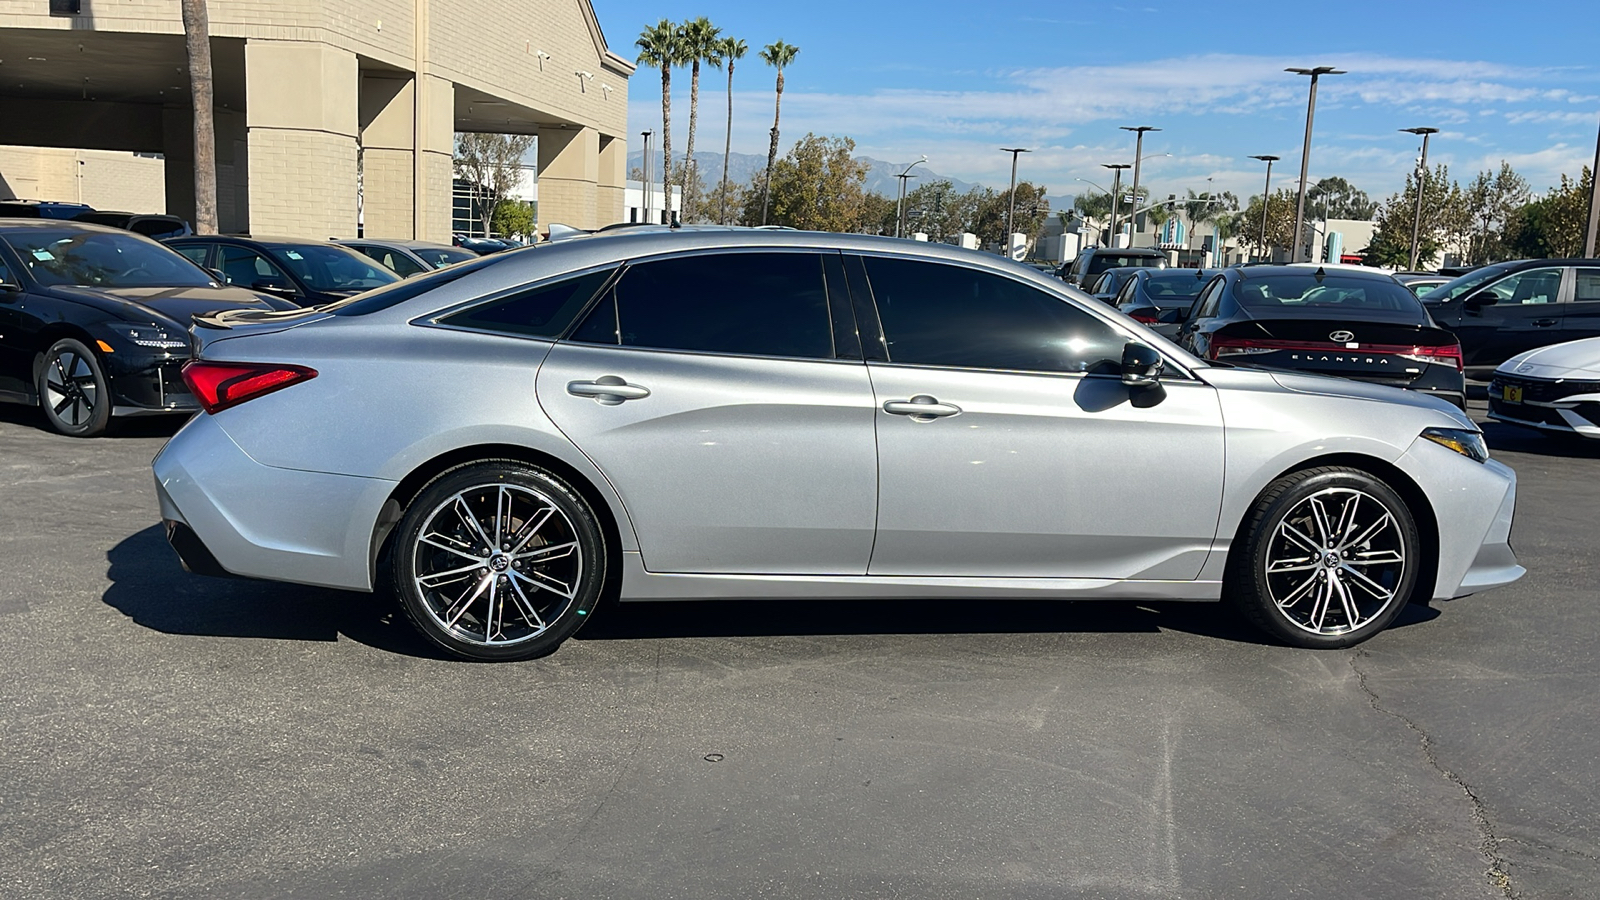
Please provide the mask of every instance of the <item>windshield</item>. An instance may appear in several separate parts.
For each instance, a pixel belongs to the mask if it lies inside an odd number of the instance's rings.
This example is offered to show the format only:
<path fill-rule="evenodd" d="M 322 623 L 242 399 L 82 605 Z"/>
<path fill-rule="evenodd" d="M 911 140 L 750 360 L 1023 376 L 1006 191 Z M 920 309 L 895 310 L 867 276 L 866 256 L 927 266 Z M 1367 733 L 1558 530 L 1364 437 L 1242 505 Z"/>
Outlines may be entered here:
<path fill-rule="evenodd" d="M 1088 274 L 1097 274 L 1112 268 L 1132 267 L 1147 268 L 1164 268 L 1166 264 L 1165 257 L 1145 254 L 1141 255 L 1108 253 L 1104 254 L 1096 253 L 1089 262 Z"/>
<path fill-rule="evenodd" d="M 268 247 L 268 251 L 276 261 L 283 265 L 314 290 L 335 292 L 354 291 L 358 292 L 394 283 L 399 280 L 399 275 L 358 253 L 337 246 L 308 244 Z"/>
<path fill-rule="evenodd" d="M 1427 293 L 1430 302 L 1447 302 L 1467 294 L 1484 284 L 1504 274 L 1510 268 L 1504 264 L 1475 270 L 1457 278 L 1439 285 Z"/>
<path fill-rule="evenodd" d="M 412 248 L 415 254 L 435 269 L 441 269 L 453 264 L 477 259 L 479 255 L 470 251 L 452 247 Z"/>
<path fill-rule="evenodd" d="M 1320 280 L 1311 274 L 1241 278 L 1234 286 L 1234 297 L 1251 313 L 1277 316 L 1304 313 L 1320 317 L 1356 312 L 1363 318 L 1375 317 L 1410 321 L 1426 321 L 1427 317 L 1417 298 L 1403 286 L 1389 279 L 1361 278 L 1343 278 L 1336 275 L 1326 275 Z"/>
<path fill-rule="evenodd" d="M 1185 269 L 1165 271 L 1145 277 L 1144 292 L 1158 307 L 1168 305 L 1172 306 L 1187 305 L 1209 281 L 1200 270 Z"/>
<path fill-rule="evenodd" d="M 165 247 L 135 235 L 63 228 L 17 230 L 3 238 L 14 249 L 33 278 L 43 286 L 78 286 L 112 288 L 169 287 L 202 287 L 215 285 L 210 275 L 187 259 Z"/>

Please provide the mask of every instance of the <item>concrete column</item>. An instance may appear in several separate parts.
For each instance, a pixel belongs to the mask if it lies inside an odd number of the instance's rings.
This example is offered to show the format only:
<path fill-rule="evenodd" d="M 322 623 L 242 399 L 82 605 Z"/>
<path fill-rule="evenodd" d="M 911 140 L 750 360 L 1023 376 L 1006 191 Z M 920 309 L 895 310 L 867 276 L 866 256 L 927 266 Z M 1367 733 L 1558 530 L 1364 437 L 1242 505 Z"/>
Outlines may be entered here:
<path fill-rule="evenodd" d="M 598 226 L 626 221 L 625 201 L 627 142 L 623 137 L 601 135 L 599 143 L 599 183 L 596 202 L 596 214 Z"/>
<path fill-rule="evenodd" d="M 553 222 L 586 229 L 599 227 L 596 213 L 600 166 L 599 132 L 592 128 L 572 126 L 540 128 L 538 138 L 538 226 L 542 232 Z"/>
<path fill-rule="evenodd" d="M 309 238 L 355 237 L 357 229 L 356 178 L 359 124 L 359 74 L 356 54 L 314 42 L 250 40 L 245 47 L 247 102 L 250 231 L 255 234 L 301 236 Z"/>
<path fill-rule="evenodd" d="M 414 155 L 413 151 L 415 96 L 413 79 L 386 77 L 364 74 L 361 80 L 360 104 L 364 235 L 375 238 L 411 239 L 414 231 Z"/>
<path fill-rule="evenodd" d="M 431 75 L 422 75 L 419 80 L 421 88 L 416 107 L 421 111 L 411 144 L 415 152 L 413 218 L 416 239 L 449 244 L 451 234 L 455 104 L 455 84 L 449 80 Z"/>

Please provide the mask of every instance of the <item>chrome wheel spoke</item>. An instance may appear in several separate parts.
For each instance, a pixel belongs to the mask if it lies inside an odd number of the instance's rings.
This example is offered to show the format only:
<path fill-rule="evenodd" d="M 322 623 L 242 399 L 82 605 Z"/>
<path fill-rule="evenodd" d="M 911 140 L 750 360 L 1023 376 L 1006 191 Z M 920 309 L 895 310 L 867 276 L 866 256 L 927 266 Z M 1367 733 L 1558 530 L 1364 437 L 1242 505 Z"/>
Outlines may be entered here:
<path fill-rule="evenodd" d="M 475 560 L 481 566 L 485 561 L 484 556 L 471 552 L 471 548 L 450 539 L 442 535 L 425 535 L 418 540 L 422 543 L 464 558 Z"/>
<path fill-rule="evenodd" d="M 576 541 L 557 545 L 548 545 L 532 551 L 516 554 L 515 558 L 520 561 L 533 561 L 539 563 L 543 563 L 572 555 L 577 549 L 578 545 Z"/>
<path fill-rule="evenodd" d="M 489 576 L 484 576 L 479 579 L 477 587 L 468 594 L 465 590 L 462 598 L 450 609 L 456 611 L 444 625 L 448 628 L 455 628 L 458 621 L 471 607 L 473 601 L 477 599 L 494 580 Z M 446 610 L 445 615 L 449 615 L 450 610 Z"/>
<path fill-rule="evenodd" d="M 470 531 L 492 551 L 497 545 L 491 541 L 462 494 L 457 494 L 453 499 L 453 509 Z"/>
<path fill-rule="evenodd" d="M 521 534 L 509 551 L 514 556 L 519 555 L 526 544 L 536 536 L 545 523 L 549 521 L 557 511 L 552 505 L 541 511 L 536 518 L 527 520 L 522 527 Z"/>
<path fill-rule="evenodd" d="M 530 570 L 524 573 L 515 571 L 511 573 L 513 577 L 541 590 L 549 591 L 570 600 L 577 593 L 574 587 L 535 570 Z"/>
<path fill-rule="evenodd" d="M 544 620 L 539 616 L 532 603 L 517 583 L 517 579 L 513 578 L 509 583 L 513 590 L 513 594 L 525 620 L 535 627 L 542 630 L 546 627 Z"/>
<path fill-rule="evenodd" d="M 1355 488 L 1335 487 L 1321 490 L 1299 501 L 1283 514 L 1269 541 L 1260 570 L 1269 597 L 1285 620 L 1298 629 L 1320 635 L 1339 635 L 1362 628 L 1394 606 L 1409 563 L 1405 536 L 1394 513 L 1375 495 Z"/>
<path fill-rule="evenodd" d="M 416 580 L 418 584 L 427 587 L 434 587 L 460 579 L 451 577 L 473 572 L 482 568 L 482 562 L 475 562 L 474 564 L 454 569 L 418 576 Z"/>

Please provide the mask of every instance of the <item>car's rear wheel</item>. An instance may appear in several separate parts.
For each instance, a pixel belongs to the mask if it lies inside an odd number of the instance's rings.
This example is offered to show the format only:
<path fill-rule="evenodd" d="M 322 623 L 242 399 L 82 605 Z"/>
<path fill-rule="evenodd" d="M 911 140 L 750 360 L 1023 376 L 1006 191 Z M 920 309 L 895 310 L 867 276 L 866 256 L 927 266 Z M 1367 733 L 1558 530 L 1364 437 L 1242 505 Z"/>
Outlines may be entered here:
<path fill-rule="evenodd" d="M 606 545 L 598 519 L 582 496 L 555 473 L 517 461 L 495 460 L 463 466 L 444 473 L 428 485 L 409 506 L 393 546 L 393 584 L 410 619 L 425 636 L 452 653 L 470 659 L 500 661 L 528 659 L 548 654 L 581 626 L 600 598 L 606 569 Z"/>
<path fill-rule="evenodd" d="M 97 357 L 89 348 L 75 339 L 67 338 L 56 341 L 45 353 L 35 381 L 40 407 L 51 427 L 62 434 L 78 437 L 92 437 L 104 433 L 110 423 L 112 403 L 107 379 Z"/>
<path fill-rule="evenodd" d="M 1247 518 L 1240 545 L 1231 554 L 1226 590 L 1228 600 L 1249 622 L 1285 644 L 1311 648 L 1336 648 L 1357 645 L 1388 626 L 1410 599 L 1416 581 L 1421 543 L 1415 521 L 1403 499 L 1389 486 L 1369 473 L 1344 467 L 1324 467 L 1291 474 L 1271 485 L 1259 498 Z"/>

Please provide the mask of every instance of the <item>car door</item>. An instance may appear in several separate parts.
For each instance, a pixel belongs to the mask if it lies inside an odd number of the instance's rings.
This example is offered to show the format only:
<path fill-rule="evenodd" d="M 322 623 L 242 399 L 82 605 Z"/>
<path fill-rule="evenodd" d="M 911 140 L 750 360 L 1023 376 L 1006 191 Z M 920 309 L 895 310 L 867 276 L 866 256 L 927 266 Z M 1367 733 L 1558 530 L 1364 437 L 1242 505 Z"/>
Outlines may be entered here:
<path fill-rule="evenodd" d="M 994 272 L 953 263 L 869 256 L 846 263 L 865 286 L 881 324 L 883 342 L 864 341 L 878 408 L 879 494 L 878 529 L 869 574 L 885 576 L 1140 578 L 1189 580 L 1196 578 L 1215 538 L 1223 475 L 1223 427 L 1216 390 L 1176 372 L 1164 381 L 1165 397 L 1153 405 L 1135 402 L 1118 369 L 1128 335 L 1061 296 Z"/>
<path fill-rule="evenodd" d="M 1562 323 L 1564 305 L 1560 302 L 1564 269 L 1558 265 L 1520 270 L 1492 283 L 1462 299 L 1460 314 L 1453 329 L 1462 343 L 1465 364 L 1469 366 L 1492 366 L 1524 351 L 1563 340 Z"/>
<path fill-rule="evenodd" d="M 628 509 L 646 568 L 653 572 L 864 575 L 875 528 L 877 480 L 873 393 L 859 350 L 837 253 L 770 251 L 721 251 L 641 261 L 629 264 L 580 326 L 551 352 L 537 375 L 540 404 L 564 434 L 604 472 Z"/>
<path fill-rule="evenodd" d="M 21 271 L 8 262 L 6 249 L 0 246 L 0 397 L 18 401 L 26 400 L 31 392 L 33 347 L 33 337 L 38 327 L 37 316 L 30 310 L 31 306 Z"/>
<path fill-rule="evenodd" d="M 1570 288 L 1562 319 L 1562 340 L 1572 340 L 1600 336 L 1600 267 L 1576 267 L 1569 270 Z"/>

